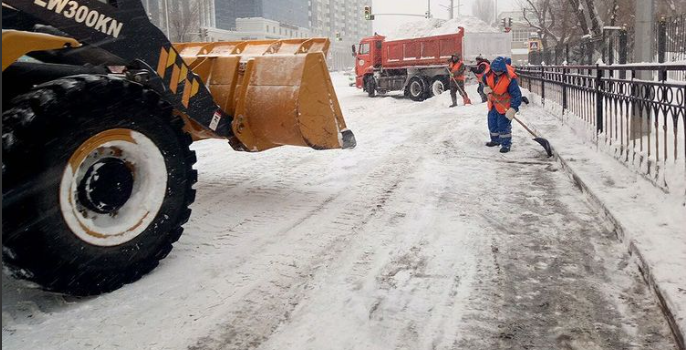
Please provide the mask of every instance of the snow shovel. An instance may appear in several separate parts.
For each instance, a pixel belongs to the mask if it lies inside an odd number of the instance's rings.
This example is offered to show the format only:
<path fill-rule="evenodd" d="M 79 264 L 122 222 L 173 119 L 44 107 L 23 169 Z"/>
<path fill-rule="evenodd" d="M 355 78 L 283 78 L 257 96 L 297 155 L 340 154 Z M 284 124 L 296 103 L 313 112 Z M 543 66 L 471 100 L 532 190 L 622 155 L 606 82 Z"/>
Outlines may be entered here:
<path fill-rule="evenodd" d="M 451 76 L 451 80 L 455 83 L 462 96 L 467 96 L 463 98 L 466 106 L 466 104 L 472 105 L 472 103 L 467 94 L 460 86 L 455 78 Z M 445 68 L 450 72 L 448 73 L 451 73 L 449 69 Z"/>
<path fill-rule="evenodd" d="M 534 136 L 534 141 L 538 143 L 544 148 L 546 152 L 548 157 L 552 157 L 553 155 L 551 146 L 548 140 L 544 138 L 539 137 L 531 130 L 520 120 L 515 116 L 514 119 L 515 120 L 526 130 L 533 136 Z"/>
<path fill-rule="evenodd" d="M 535 138 L 533 140 L 541 145 L 545 150 L 548 157 L 553 157 L 552 148 L 548 140 L 544 138 L 539 137 L 528 127 L 520 120 L 515 116 L 514 119 L 515 120 L 527 131 Z M 504 108 L 506 107 L 503 104 L 498 101 L 495 102 Z M 490 92 L 489 95 L 491 94 Z"/>

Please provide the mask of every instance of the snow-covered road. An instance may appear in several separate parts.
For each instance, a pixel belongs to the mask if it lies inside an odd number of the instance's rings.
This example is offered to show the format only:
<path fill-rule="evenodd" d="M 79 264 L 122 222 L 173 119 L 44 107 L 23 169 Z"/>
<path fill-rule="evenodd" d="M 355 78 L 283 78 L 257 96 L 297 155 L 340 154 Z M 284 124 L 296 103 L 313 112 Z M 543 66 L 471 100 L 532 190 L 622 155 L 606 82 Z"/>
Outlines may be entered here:
<path fill-rule="evenodd" d="M 77 300 L 34 290 L 3 276 L 3 349 L 272 349 L 276 350 L 333 349 L 608 349 L 675 350 L 665 319 L 620 245 L 556 161 L 547 159 L 542 150 L 517 126 L 512 153 L 504 155 L 483 146 L 487 136 L 484 104 L 448 109 L 449 95 L 417 103 L 393 95 L 371 99 L 348 85 L 342 75 L 333 76 L 348 124 L 357 136 L 358 146 L 355 150 L 316 152 L 308 149 L 282 148 L 259 154 L 234 153 L 224 141 L 197 142 L 199 180 L 192 218 L 172 253 L 155 271 L 133 284 L 103 296 Z M 471 85 L 472 100 L 478 96 Z"/>

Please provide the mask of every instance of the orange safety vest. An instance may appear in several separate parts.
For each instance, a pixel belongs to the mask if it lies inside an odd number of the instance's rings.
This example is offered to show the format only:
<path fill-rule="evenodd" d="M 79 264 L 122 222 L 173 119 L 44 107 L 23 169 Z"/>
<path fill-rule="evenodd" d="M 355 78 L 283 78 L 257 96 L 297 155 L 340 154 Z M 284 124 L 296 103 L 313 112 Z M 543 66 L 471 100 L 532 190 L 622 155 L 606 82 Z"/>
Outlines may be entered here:
<path fill-rule="evenodd" d="M 478 82 L 481 83 L 483 79 L 483 76 L 489 72 L 490 70 L 490 64 L 484 61 L 484 62 L 479 63 L 478 67 L 482 65 L 486 66 L 483 72 L 484 73 L 476 74 L 476 75 L 478 79 Z"/>
<path fill-rule="evenodd" d="M 516 70 L 510 65 L 506 65 L 508 72 L 508 73 L 512 80 L 513 79 L 518 79 L 518 75 L 516 74 Z"/>
<path fill-rule="evenodd" d="M 511 99 L 508 92 L 508 88 L 512 78 L 505 74 L 501 74 L 497 84 L 495 82 L 495 74 L 491 73 L 486 76 L 486 81 L 488 85 L 492 90 L 488 97 L 488 109 L 492 111 L 494 103 L 497 111 L 501 114 L 505 114 L 510 107 Z"/>
<path fill-rule="evenodd" d="M 463 63 L 462 61 L 458 61 L 457 63 L 451 63 L 450 65 L 450 69 L 453 74 L 454 74 L 462 67 Z M 462 75 L 455 75 L 454 78 L 455 80 L 460 81 L 464 81 L 465 79 L 464 73 L 460 74 Z"/>

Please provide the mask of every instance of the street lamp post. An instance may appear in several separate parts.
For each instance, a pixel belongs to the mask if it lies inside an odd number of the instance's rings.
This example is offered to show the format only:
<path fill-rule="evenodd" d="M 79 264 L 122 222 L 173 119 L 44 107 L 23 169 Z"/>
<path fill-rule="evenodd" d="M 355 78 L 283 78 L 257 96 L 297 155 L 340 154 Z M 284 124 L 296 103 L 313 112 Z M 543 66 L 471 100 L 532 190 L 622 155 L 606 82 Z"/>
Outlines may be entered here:
<path fill-rule="evenodd" d="M 494 0 L 495 5 L 494 10 L 495 21 L 493 22 L 497 23 L 498 21 L 498 0 Z"/>
<path fill-rule="evenodd" d="M 164 0 L 165 14 L 165 23 L 166 27 L 167 37 L 171 40 L 170 30 L 169 21 L 168 1 L 169 0 Z"/>

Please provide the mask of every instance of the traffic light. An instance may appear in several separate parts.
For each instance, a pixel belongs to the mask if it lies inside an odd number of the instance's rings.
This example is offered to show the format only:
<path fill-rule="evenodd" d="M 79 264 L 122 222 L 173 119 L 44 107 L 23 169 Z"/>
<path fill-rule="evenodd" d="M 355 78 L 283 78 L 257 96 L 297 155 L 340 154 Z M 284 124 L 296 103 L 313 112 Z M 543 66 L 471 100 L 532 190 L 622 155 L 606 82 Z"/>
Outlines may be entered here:
<path fill-rule="evenodd" d="M 372 7 L 370 6 L 365 6 L 364 8 L 365 20 L 374 20 L 374 16 L 372 13 Z"/>
<path fill-rule="evenodd" d="M 506 18 L 502 18 L 501 21 L 505 32 L 509 32 L 511 30 L 512 26 L 512 18 L 510 17 Z"/>

